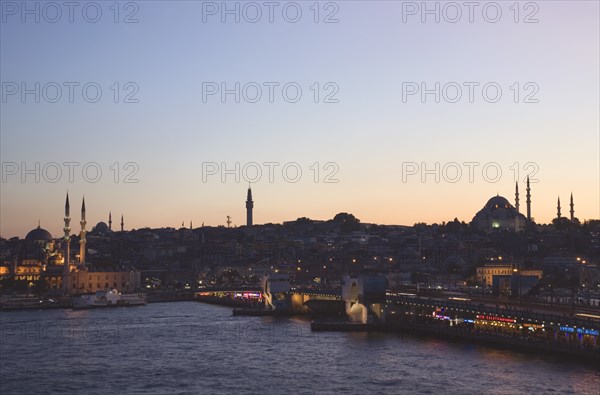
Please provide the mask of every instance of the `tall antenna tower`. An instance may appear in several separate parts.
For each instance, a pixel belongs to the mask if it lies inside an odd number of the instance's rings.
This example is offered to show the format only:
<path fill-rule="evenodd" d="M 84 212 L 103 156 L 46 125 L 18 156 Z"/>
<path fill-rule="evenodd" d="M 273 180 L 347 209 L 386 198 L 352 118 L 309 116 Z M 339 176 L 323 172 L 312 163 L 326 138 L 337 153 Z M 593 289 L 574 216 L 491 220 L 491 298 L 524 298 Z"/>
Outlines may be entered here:
<path fill-rule="evenodd" d="M 227 218 L 227 222 L 226 220 L 227 226 L 229 228 L 230 228 L 232 221 L 231 222 L 231 218 L 228 214 Z"/>

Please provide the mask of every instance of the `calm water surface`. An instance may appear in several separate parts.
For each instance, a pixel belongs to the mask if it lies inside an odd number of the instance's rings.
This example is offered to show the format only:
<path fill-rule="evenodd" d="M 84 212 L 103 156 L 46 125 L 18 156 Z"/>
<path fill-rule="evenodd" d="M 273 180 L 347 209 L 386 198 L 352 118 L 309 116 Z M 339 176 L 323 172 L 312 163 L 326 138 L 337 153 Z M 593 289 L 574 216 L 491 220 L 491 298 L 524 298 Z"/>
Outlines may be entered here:
<path fill-rule="evenodd" d="M 150 394 L 214 394 L 221 393 L 244 394 L 308 394 L 312 393 L 337 394 L 412 394 L 416 393 L 561 394 L 573 393 L 598 395 L 600 391 L 600 373 L 591 367 L 558 359 L 433 340 L 425 340 L 393 334 L 355 333 L 311 333 L 309 321 L 295 318 L 233 317 L 229 308 L 189 302 L 155 304 L 139 307 L 79 311 L 69 310 L 28 311 L 0 313 L 0 394 Z"/>

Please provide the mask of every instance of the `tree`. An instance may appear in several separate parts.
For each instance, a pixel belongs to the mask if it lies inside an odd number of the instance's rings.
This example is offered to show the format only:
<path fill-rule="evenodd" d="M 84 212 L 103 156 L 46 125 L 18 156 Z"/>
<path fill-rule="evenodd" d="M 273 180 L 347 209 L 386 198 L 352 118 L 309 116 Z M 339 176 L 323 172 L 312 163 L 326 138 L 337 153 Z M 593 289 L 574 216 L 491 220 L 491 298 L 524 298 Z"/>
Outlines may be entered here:
<path fill-rule="evenodd" d="M 564 217 L 560 217 L 562 218 L 555 218 L 552 220 L 552 224 L 553 224 L 556 230 L 561 230 L 570 229 L 573 225 L 568 218 Z"/>
<path fill-rule="evenodd" d="M 314 221 L 309 218 L 305 217 L 301 217 L 297 219 L 296 222 L 297 225 L 306 225 L 313 224 Z"/>
<path fill-rule="evenodd" d="M 342 232 L 346 233 L 354 231 L 361 230 L 360 220 L 357 219 L 354 215 L 343 212 L 344 213 L 339 213 L 332 218 L 332 222 L 340 224 L 340 228 Z"/>

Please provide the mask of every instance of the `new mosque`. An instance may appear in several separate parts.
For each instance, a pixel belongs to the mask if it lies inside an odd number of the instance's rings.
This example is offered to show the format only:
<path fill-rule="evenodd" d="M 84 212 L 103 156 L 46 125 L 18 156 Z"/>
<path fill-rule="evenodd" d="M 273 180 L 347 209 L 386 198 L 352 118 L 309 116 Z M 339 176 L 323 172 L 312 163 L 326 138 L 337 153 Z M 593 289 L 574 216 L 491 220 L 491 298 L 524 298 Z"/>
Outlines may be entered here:
<path fill-rule="evenodd" d="M 20 260 L 13 263 L 11 267 L 4 266 L 0 267 L 0 276 L 13 274 L 16 280 L 24 280 L 28 282 L 30 287 L 40 280 L 44 280 L 46 287 L 51 290 L 62 290 L 64 294 L 70 295 L 88 293 L 114 288 L 121 292 L 132 292 L 141 287 L 141 276 L 139 271 L 133 270 L 98 270 L 86 262 L 87 240 L 85 198 L 82 202 L 79 238 L 79 248 L 71 251 L 72 238 L 70 224 L 70 206 L 68 193 L 65 205 L 64 230 L 64 237 L 55 240 L 50 233 L 39 225 L 27 234 Z M 112 230 L 102 222 L 93 229 L 101 234 Z M 121 232 L 124 226 L 123 217 L 121 217 Z"/>

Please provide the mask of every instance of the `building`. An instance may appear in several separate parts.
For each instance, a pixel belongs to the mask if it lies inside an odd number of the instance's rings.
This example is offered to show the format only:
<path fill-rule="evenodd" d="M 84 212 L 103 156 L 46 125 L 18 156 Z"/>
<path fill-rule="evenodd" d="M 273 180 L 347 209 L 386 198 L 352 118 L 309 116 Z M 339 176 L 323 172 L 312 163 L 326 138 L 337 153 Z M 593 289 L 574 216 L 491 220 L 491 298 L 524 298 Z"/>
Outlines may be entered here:
<path fill-rule="evenodd" d="M 494 275 L 492 283 L 492 291 L 494 295 L 521 296 L 525 295 L 534 287 L 539 283 L 540 279 L 537 275 L 528 274 L 526 275 L 518 272 L 514 272 L 510 275 Z"/>
<path fill-rule="evenodd" d="M 0 277 L 4 277 L 11 278 L 18 282 L 22 282 L 26 284 L 27 288 L 32 288 L 41 280 L 45 281 L 50 289 L 52 281 L 56 282 L 56 277 L 53 270 L 55 265 L 62 265 L 61 243 L 55 240 L 49 232 L 41 227 L 38 222 L 38 226 L 29 232 L 26 236 L 21 245 L 16 248 L 7 258 L 0 267 Z"/>
<path fill-rule="evenodd" d="M 41 228 L 40 224 L 26 235 L 20 254 L 15 254 L 12 262 L 5 262 L 0 268 L 0 277 L 10 277 L 19 282 L 26 282 L 25 288 L 31 289 L 45 283 L 45 288 L 48 292 L 61 290 L 65 294 L 72 294 L 92 292 L 114 288 L 122 292 L 131 292 L 141 287 L 141 277 L 139 271 L 122 268 L 105 268 L 100 269 L 88 264 L 86 260 L 87 246 L 86 215 L 85 198 L 82 202 L 80 228 L 78 235 L 78 240 L 71 235 L 70 222 L 70 206 L 68 193 L 65 204 L 64 237 L 55 240 L 48 231 Z M 111 231 L 109 227 L 104 228 L 102 222 L 94 228 L 100 234 Z M 77 241 L 78 248 L 70 248 L 73 243 L 73 247 Z"/>
<path fill-rule="evenodd" d="M 97 291 L 110 289 L 114 288 L 121 292 L 129 293 L 141 288 L 141 272 L 132 270 L 130 271 L 96 271 L 88 269 L 76 269 L 69 272 L 69 288 L 71 294 L 93 293 Z"/>
<path fill-rule="evenodd" d="M 492 265 L 486 265 L 482 267 L 477 267 L 476 274 L 476 278 L 479 283 L 484 285 L 488 287 L 492 286 L 494 276 L 502 276 L 511 275 L 513 272 L 513 265 L 509 264 L 496 264 Z"/>
<path fill-rule="evenodd" d="M 531 190 L 529 177 L 527 177 L 526 186 L 526 216 L 520 213 L 520 207 L 519 190 L 518 181 L 515 185 L 515 206 L 511 205 L 507 199 L 499 195 L 489 199 L 485 205 L 474 217 L 471 223 L 474 228 L 488 232 L 500 230 L 509 230 L 518 232 L 526 230 L 527 226 L 533 222 L 531 214 Z"/>
<path fill-rule="evenodd" d="M 489 264 L 481 267 L 477 267 L 476 274 L 476 278 L 479 283 L 489 287 L 493 286 L 495 277 L 500 276 L 511 276 L 518 274 L 521 276 L 532 276 L 537 277 L 538 281 L 543 275 L 543 271 L 539 269 L 519 269 L 511 264 Z"/>
<path fill-rule="evenodd" d="M 527 224 L 527 218 L 511 205 L 507 199 L 498 195 L 489 199 L 485 205 L 474 217 L 471 224 L 477 229 L 489 232 L 500 230 L 524 231 Z"/>
<path fill-rule="evenodd" d="M 131 270 L 99 270 L 88 267 L 86 263 L 86 216 L 85 198 L 82 202 L 79 239 L 80 246 L 79 251 L 78 258 L 75 264 L 71 264 L 70 242 L 70 230 L 69 226 L 70 220 L 70 209 L 68 195 L 67 195 L 65 209 L 65 228 L 64 226 L 66 244 L 65 259 L 61 286 L 65 294 L 71 295 L 85 293 L 93 293 L 101 290 L 116 289 L 120 292 L 132 292 L 137 289 L 141 288 L 141 275 L 139 271 Z M 102 221 L 96 228 L 100 225 L 102 232 L 106 232 L 110 229 Z M 123 229 L 123 216 L 120 223 Z"/>

